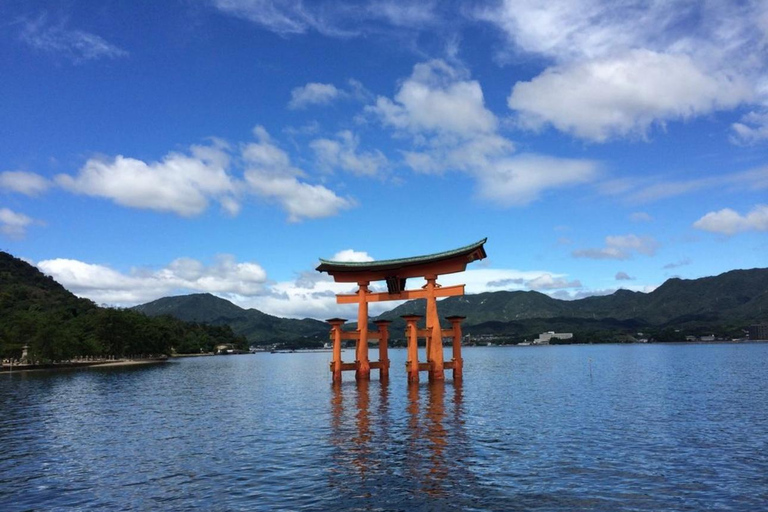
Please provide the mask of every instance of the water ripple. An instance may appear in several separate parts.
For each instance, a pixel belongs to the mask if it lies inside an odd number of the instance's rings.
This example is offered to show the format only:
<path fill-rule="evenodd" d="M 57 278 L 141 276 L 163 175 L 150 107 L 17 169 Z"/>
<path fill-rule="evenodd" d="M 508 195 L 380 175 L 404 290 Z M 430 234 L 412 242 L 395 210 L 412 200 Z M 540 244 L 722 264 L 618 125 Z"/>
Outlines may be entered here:
<path fill-rule="evenodd" d="M 669 510 L 761 510 L 768 501 L 768 391 L 764 373 L 768 365 L 768 345 L 683 345 L 479 348 L 465 350 L 465 383 L 405 384 L 404 351 L 392 350 L 391 382 L 356 383 L 349 375 L 340 385 L 331 385 L 326 354 L 258 355 L 187 359 L 157 367 L 0 375 L 0 509 L 10 512 L 32 510 L 365 510 L 646 511 Z"/>

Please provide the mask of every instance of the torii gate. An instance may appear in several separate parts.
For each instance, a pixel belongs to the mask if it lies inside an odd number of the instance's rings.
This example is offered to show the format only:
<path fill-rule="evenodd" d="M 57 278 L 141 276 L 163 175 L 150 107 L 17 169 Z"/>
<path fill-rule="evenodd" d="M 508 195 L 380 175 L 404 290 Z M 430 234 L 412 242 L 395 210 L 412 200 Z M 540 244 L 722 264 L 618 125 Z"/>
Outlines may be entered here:
<path fill-rule="evenodd" d="M 446 252 L 408 258 L 365 262 L 346 262 L 323 260 L 316 270 L 330 274 L 336 282 L 355 283 L 360 287 L 354 295 L 337 294 L 337 304 L 358 303 L 357 331 L 343 332 L 341 327 L 347 320 L 338 318 L 329 319 L 333 341 L 333 359 L 331 366 L 334 382 L 341 381 L 342 371 L 355 370 L 357 380 L 369 380 L 371 368 L 379 368 L 382 381 L 388 377 L 389 363 L 387 352 L 389 320 L 376 321 L 378 331 L 368 332 L 368 303 L 380 301 L 426 299 L 426 328 L 420 330 L 417 325 L 420 315 L 404 315 L 407 324 L 408 358 L 406 365 L 409 382 L 419 382 L 419 371 L 428 371 L 430 381 L 444 379 L 444 369 L 452 369 L 454 379 L 461 379 L 463 364 L 461 356 L 461 329 L 460 324 L 464 317 L 446 317 L 453 324 L 451 329 L 441 329 L 437 308 L 437 297 L 459 296 L 464 294 L 464 285 L 442 287 L 437 284 L 437 276 L 464 271 L 468 263 L 487 257 L 484 247 L 487 238 L 473 244 Z M 341 339 L 356 339 L 356 362 L 344 364 L 341 359 Z M 453 360 L 444 362 L 442 337 L 453 337 Z M 368 356 L 368 342 L 371 338 L 379 341 L 379 362 L 370 362 Z M 413 277 L 423 277 L 427 282 L 421 289 L 405 290 L 406 279 Z M 427 363 L 418 363 L 417 338 L 426 338 Z M 372 293 L 368 287 L 371 281 L 386 281 L 388 292 Z"/>

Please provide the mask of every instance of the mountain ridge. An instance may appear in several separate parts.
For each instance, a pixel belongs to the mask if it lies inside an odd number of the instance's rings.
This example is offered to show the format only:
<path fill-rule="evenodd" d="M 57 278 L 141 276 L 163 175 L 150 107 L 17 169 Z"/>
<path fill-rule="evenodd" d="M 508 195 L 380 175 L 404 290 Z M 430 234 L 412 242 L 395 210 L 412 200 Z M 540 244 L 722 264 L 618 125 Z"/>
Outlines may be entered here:
<path fill-rule="evenodd" d="M 537 291 L 501 291 L 451 297 L 439 301 L 440 316 L 460 315 L 467 317 L 463 324 L 465 332 L 479 334 L 490 333 L 503 334 L 524 338 L 543 331 L 556 329 L 573 330 L 582 329 L 586 332 L 621 331 L 628 333 L 642 329 L 683 327 L 693 329 L 710 329 L 721 328 L 735 330 L 764 320 L 768 310 L 768 268 L 730 270 L 719 275 L 695 279 L 671 278 L 649 293 L 620 289 L 609 295 L 588 297 L 575 300 L 556 299 Z M 255 309 L 244 309 L 226 300 L 210 294 L 191 294 L 186 296 L 166 297 L 133 308 L 151 316 L 168 314 L 184 320 L 231 326 L 234 332 L 245 336 L 250 342 L 263 343 L 293 338 L 308 338 L 320 341 L 327 341 L 328 325 L 320 320 L 279 318 Z M 424 314 L 425 301 L 421 299 L 403 303 L 371 320 L 392 320 L 391 332 L 397 337 L 404 327 L 401 314 Z M 355 323 L 349 323 L 346 328 L 353 328 Z"/>

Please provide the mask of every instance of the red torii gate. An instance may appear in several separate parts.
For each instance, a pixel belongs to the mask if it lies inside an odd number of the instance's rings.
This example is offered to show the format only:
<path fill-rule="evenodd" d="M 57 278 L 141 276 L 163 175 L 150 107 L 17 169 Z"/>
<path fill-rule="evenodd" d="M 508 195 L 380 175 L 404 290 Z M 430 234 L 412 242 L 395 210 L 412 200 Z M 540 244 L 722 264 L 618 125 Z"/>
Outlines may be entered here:
<path fill-rule="evenodd" d="M 487 238 L 473 244 L 446 252 L 409 258 L 363 262 L 345 262 L 322 260 L 316 270 L 330 274 L 336 282 L 355 283 L 360 287 L 354 295 L 337 294 L 337 304 L 358 303 L 357 331 L 344 331 L 340 328 L 347 320 L 338 318 L 329 319 L 333 341 L 333 359 L 331 366 L 334 382 L 341 381 L 342 371 L 355 370 L 357 380 L 370 379 L 370 368 L 379 368 L 382 381 L 388 377 L 389 363 L 387 352 L 389 320 L 374 321 L 379 331 L 368 332 L 368 303 L 380 301 L 426 299 L 426 328 L 419 329 L 417 324 L 422 315 L 405 315 L 408 350 L 407 370 L 409 382 L 418 382 L 420 371 L 428 371 L 430 381 L 444 379 L 444 369 L 452 369 L 454 379 L 462 378 L 461 337 L 460 324 L 464 317 L 446 317 L 453 324 L 451 329 L 441 329 L 437 308 L 437 298 L 464 295 L 464 285 L 442 287 L 437 284 L 437 276 L 464 271 L 468 263 L 485 258 L 486 253 L 483 247 Z M 341 359 L 341 339 L 356 339 L 356 362 L 344 364 Z M 442 337 L 453 337 L 453 360 L 444 362 Z M 370 362 L 368 356 L 368 341 L 372 339 L 379 340 L 379 362 Z M 427 282 L 421 289 L 405 290 L 406 279 L 413 277 L 423 277 Z M 417 338 L 426 338 L 427 363 L 418 363 Z M 387 292 L 377 293 L 371 292 L 368 287 L 371 281 L 386 281 Z"/>

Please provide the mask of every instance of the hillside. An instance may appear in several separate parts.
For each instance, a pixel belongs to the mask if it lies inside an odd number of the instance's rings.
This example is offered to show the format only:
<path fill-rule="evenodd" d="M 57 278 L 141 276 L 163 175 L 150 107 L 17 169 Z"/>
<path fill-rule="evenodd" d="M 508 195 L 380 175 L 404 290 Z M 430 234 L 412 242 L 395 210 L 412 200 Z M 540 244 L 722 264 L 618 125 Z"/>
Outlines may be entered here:
<path fill-rule="evenodd" d="M 535 291 L 496 292 L 447 298 L 439 302 L 441 316 L 459 315 L 466 316 L 464 324 L 468 332 L 534 332 L 542 326 L 557 324 L 575 330 L 586 325 L 584 321 L 590 321 L 594 329 L 617 329 L 625 327 L 629 330 L 644 327 L 682 327 L 711 328 L 727 325 L 744 325 L 764 321 L 768 315 L 768 269 L 732 270 L 718 276 L 689 280 L 674 278 L 667 281 L 654 291 L 647 293 L 619 290 L 610 295 L 590 297 L 571 301 L 559 300 Z M 394 321 L 393 331 L 403 327 L 400 316 L 406 314 L 424 314 L 425 304 L 424 300 L 408 301 L 376 318 Z"/>
<path fill-rule="evenodd" d="M 243 309 L 228 301 L 209 294 L 192 294 L 181 296 L 167 297 L 132 308 L 149 316 L 169 315 L 183 320 L 207 323 L 213 325 L 229 325 L 237 335 L 242 335 L 252 344 L 267 344 L 302 339 L 309 339 L 317 341 L 326 341 L 328 337 L 328 325 L 324 322 L 311 319 L 289 319 L 269 315 L 255 309 Z"/>
<path fill-rule="evenodd" d="M 209 351 L 218 343 L 232 343 L 245 348 L 245 340 L 234 336 L 229 326 L 204 325 L 190 324 L 168 316 L 151 318 L 134 311 L 98 307 L 87 299 L 78 298 L 50 277 L 45 275 L 32 265 L 5 252 L 0 252 L 0 358 L 20 358 L 23 346 L 28 346 L 30 359 L 45 362 L 87 356 L 132 356 L 178 352 L 192 352 Z"/>
<path fill-rule="evenodd" d="M 768 269 L 732 270 L 721 275 L 692 280 L 670 279 L 651 293 L 619 290 L 608 296 L 595 296 L 573 301 L 559 300 L 535 291 L 492 292 L 447 298 L 439 302 L 441 317 L 453 315 L 465 316 L 464 331 L 471 334 L 493 334 L 519 340 L 528 339 L 547 330 L 574 332 L 580 340 L 613 340 L 645 331 L 660 339 L 679 338 L 679 329 L 697 335 L 716 332 L 723 336 L 738 336 L 748 324 L 765 321 L 768 316 Z M 266 343 L 292 339 L 327 340 L 328 326 L 323 322 L 309 319 L 299 320 L 274 317 L 253 309 L 247 310 L 209 294 L 194 294 L 180 297 L 168 297 L 134 308 L 150 316 L 166 314 L 182 319 L 232 327 L 235 333 L 243 335 L 252 343 Z M 425 301 L 417 300 L 404 303 L 376 318 L 392 320 L 391 331 L 395 339 L 402 335 L 404 324 L 400 316 L 407 314 L 424 314 Z"/>

